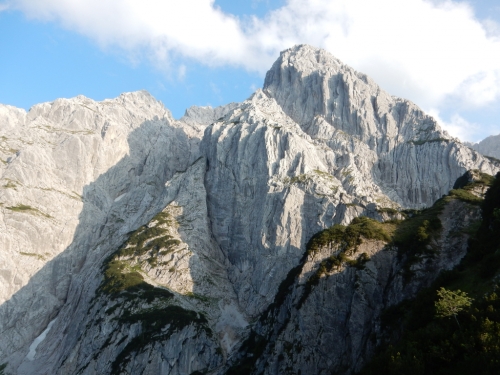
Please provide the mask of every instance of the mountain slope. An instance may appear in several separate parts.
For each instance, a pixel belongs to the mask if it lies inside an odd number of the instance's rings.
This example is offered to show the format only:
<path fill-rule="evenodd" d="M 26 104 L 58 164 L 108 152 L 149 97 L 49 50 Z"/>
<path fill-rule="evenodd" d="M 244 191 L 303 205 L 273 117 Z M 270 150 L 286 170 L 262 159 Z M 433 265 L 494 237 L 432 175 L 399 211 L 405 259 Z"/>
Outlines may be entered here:
<path fill-rule="evenodd" d="M 498 361 L 500 336 L 498 330 L 500 322 L 498 291 L 498 272 L 500 268 L 500 238 L 498 234 L 500 227 L 500 176 L 498 174 L 486 194 L 482 207 L 482 216 L 469 243 L 467 255 L 453 271 L 444 273 L 427 289 L 422 290 L 414 300 L 393 307 L 387 315 L 387 331 L 384 342 L 378 353 L 363 370 L 362 374 L 452 374 L 497 374 L 500 370 Z M 438 316 L 435 303 L 439 300 L 436 292 L 442 288 L 453 291 L 461 291 L 470 297 L 471 306 L 462 306 L 462 311 L 455 312 L 454 318 Z"/>
<path fill-rule="evenodd" d="M 177 122 L 162 105 L 145 92 L 132 93 L 98 103 L 82 97 L 37 105 L 28 112 L 2 106 L 2 121 L 10 132 L 3 135 L 0 197 L 3 228 L 0 273 L 8 287 L 1 290 L 4 302 L 0 307 L 0 363 L 8 363 L 6 371 L 19 374 L 192 373 L 225 373 L 242 367 L 273 374 L 296 366 L 305 373 L 335 370 L 348 373 L 370 356 L 376 344 L 368 341 L 382 308 L 414 295 L 443 269 L 451 268 L 464 255 L 464 246 L 437 236 L 437 256 L 415 260 L 413 282 L 406 283 L 408 269 L 395 250 L 383 251 L 390 237 L 360 245 L 333 267 L 336 244 L 307 253 L 307 244 L 314 235 L 337 224 L 347 225 L 359 215 L 382 221 L 404 217 L 397 209 L 427 207 L 450 190 L 468 168 L 494 175 L 499 167 L 444 133 L 433 120 L 408 101 L 389 96 L 365 76 L 344 65 L 324 51 L 307 46 L 298 46 L 283 52 L 266 77 L 264 87 L 242 103 L 216 108 L 192 108 Z M 477 208 L 452 202 L 440 222 L 453 221 L 453 227 L 465 226 L 479 214 Z M 301 354 L 284 345 L 296 331 L 300 327 L 302 341 L 309 347 Z M 319 340 L 335 346 L 335 358 L 318 368 L 322 361 Z M 262 344 L 252 363 L 247 363 L 249 342 Z M 454 223 L 466 213 L 469 219 Z M 284 361 L 285 352 L 296 354 Z"/>

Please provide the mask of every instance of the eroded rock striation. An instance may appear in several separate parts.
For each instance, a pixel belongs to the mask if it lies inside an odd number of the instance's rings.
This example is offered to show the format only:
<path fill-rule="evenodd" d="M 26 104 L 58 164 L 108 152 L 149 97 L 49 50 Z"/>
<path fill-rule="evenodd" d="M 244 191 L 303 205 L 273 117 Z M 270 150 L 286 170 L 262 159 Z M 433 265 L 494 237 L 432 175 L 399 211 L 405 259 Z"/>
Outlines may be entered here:
<path fill-rule="evenodd" d="M 448 191 L 468 169 L 494 175 L 500 167 L 442 131 L 436 122 L 411 102 L 388 95 L 368 77 L 351 69 L 323 50 L 303 45 L 284 51 L 268 73 L 264 85 L 246 101 L 216 108 L 192 106 L 179 121 L 147 92 L 128 93 L 99 103 L 81 96 L 38 105 L 27 111 L 0 105 L 0 273 L 0 364 L 6 363 L 6 374 L 123 374 L 262 373 L 353 373 L 372 353 L 382 332 L 377 322 L 383 309 L 412 296 L 441 272 L 457 264 L 466 251 L 466 238 L 449 236 L 479 219 L 478 207 L 452 198 L 439 212 L 442 229 L 433 236 L 432 253 L 422 255 L 410 265 L 389 237 L 359 237 L 359 243 L 345 251 L 335 238 L 311 250 L 307 243 L 319 232 L 360 217 L 384 221 L 404 218 L 400 210 L 428 207 Z"/>

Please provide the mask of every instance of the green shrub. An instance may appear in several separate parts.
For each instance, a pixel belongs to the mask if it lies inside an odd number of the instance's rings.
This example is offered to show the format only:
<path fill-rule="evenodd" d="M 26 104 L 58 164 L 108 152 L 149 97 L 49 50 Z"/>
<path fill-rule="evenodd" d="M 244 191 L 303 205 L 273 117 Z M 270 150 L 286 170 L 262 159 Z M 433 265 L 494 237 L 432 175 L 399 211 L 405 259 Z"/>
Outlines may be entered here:
<path fill-rule="evenodd" d="M 382 213 L 387 213 L 393 215 L 394 215 L 400 212 L 396 209 L 388 207 L 379 207 L 381 208 L 377 208 L 377 212 Z"/>
<path fill-rule="evenodd" d="M 314 235 L 309 242 L 307 246 L 307 252 L 310 254 L 318 251 L 323 247 L 330 245 L 334 245 L 343 252 L 353 253 L 362 241 L 362 238 L 378 240 L 390 242 L 392 236 L 386 231 L 387 226 L 372 219 L 365 217 L 359 217 L 354 219 L 347 227 L 342 225 L 337 224 Z"/>

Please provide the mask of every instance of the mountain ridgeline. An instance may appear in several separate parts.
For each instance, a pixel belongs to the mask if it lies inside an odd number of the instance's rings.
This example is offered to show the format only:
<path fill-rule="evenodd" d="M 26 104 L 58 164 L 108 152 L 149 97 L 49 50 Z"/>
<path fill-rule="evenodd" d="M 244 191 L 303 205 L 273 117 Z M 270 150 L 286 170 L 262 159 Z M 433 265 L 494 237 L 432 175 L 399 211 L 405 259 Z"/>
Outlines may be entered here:
<path fill-rule="evenodd" d="M 345 65 L 325 51 L 302 44 L 282 52 L 266 76 L 264 86 L 245 101 L 216 108 L 192 106 L 179 121 L 147 92 L 127 93 L 99 103 L 82 96 L 36 105 L 28 111 L 0 105 L 0 328 L 0 374 L 174 374 L 315 374 L 408 373 L 417 359 L 422 373 L 438 373 L 461 354 L 462 334 L 497 338 L 494 328 L 483 328 L 485 321 L 500 324 L 495 308 L 494 281 L 500 266 L 495 235 L 498 212 L 499 161 L 484 156 L 448 135 L 434 120 L 409 101 L 390 96 L 366 76 Z M 438 287 L 465 290 L 475 302 L 458 317 L 462 331 L 432 313 Z M 440 326 L 438 339 L 454 347 L 438 361 L 422 347 L 413 346 L 412 335 L 427 335 Z M 473 357 L 487 362 L 494 357 L 480 356 L 480 340 L 468 349 Z"/>

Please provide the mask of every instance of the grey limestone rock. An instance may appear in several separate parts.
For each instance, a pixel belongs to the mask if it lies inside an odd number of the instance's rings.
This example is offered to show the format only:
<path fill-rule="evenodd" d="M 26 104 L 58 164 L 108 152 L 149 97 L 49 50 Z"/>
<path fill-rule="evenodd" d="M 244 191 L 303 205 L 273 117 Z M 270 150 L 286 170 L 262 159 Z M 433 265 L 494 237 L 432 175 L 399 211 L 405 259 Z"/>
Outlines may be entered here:
<path fill-rule="evenodd" d="M 498 135 L 492 135 L 477 143 L 470 143 L 466 142 L 465 144 L 483 155 L 500 159 L 500 134 Z"/>
<path fill-rule="evenodd" d="M 184 116 L 179 120 L 191 125 L 204 125 L 206 126 L 218 120 L 222 120 L 225 115 L 231 110 L 237 107 L 240 103 L 229 103 L 229 104 L 213 108 L 209 106 L 192 106 L 186 110 Z"/>
<path fill-rule="evenodd" d="M 410 101 L 394 97 L 385 92 L 368 77 L 343 64 L 326 51 L 305 45 L 300 45 L 284 51 L 267 74 L 264 85 L 264 91 L 274 98 L 287 114 L 309 135 L 328 144 L 336 132 L 342 131 L 375 153 L 376 157 L 370 157 L 367 161 L 371 170 L 363 176 L 369 178 L 396 202 L 406 207 L 417 207 L 428 206 L 451 188 L 455 180 L 467 170 L 480 169 L 492 175 L 498 170 L 481 156 L 468 148 L 442 130 L 433 118 L 427 115 Z M 358 158 L 366 160 L 365 155 L 357 154 Z M 439 160 L 448 160 L 444 164 Z"/>
<path fill-rule="evenodd" d="M 434 120 L 409 101 L 389 96 L 367 77 L 346 66 L 325 51 L 302 45 L 284 51 L 266 76 L 264 87 L 244 102 L 215 108 L 191 107 L 180 120 L 173 119 L 169 111 L 146 92 L 129 93 L 99 103 L 82 96 L 37 105 L 27 111 L 0 105 L 0 333 L 0 363 L 7 363 L 8 374 L 55 374 L 158 373 L 187 374 L 197 371 L 222 374 L 244 354 L 239 348 L 252 330 L 273 336 L 257 367 L 270 375 L 295 367 L 304 373 L 320 373 L 335 369 L 348 373 L 370 356 L 376 344 L 369 338 L 380 333 L 375 324 L 383 308 L 414 294 L 441 270 L 452 267 L 463 256 L 465 240 L 451 243 L 444 237 L 435 245 L 442 249 L 436 259 L 423 259 L 415 266 L 413 283 L 403 285 L 395 251 L 378 242 L 365 243 L 362 251 L 372 256 L 363 271 L 348 266 L 321 279 L 308 298 L 298 305 L 304 283 L 295 283 L 282 304 L 275 304 L 279 287 L 298 266 L 303 270 L 299 280 L 305 281 L 331 249 L 324 249 L 314 257 L 305 257 L 306 244 L 314 234 L 335 224 L 347 224 L 360 215 L 383 221 L 401 217 L 397 209 L 427 207 L 453 187 L 458 177 L 471 168 L 494 175 L 500 167 L 442 131 Z M 169 297 L 127 299 L 126 293 L 116 297 L 103 292 L 104 273 L 111 258 L 117 260 L 126 272 L 137 272 L 150 286 L 171 293 Z M 114 257 L 136 230 L 154 234 L 140 242 L 145 248 L 163 235 L 170 240 L 153 250 Z M 467 207 L 454 202 L 449 217 L 477 217 Z M 156 332 L 137 316 L 163 316 Z M 293 350 L 296 332 L 305 349 Z M 443 217 L 444 227 L 460 225 Z M 274 315 L 276 326 L 261 322 Z M 172 324 L 180 310 L 183 324 Z M 328 360 L 320 347 L 331 347 Z M 168 223 L 157 219 L 160 213 L 168 216 Z"/>

